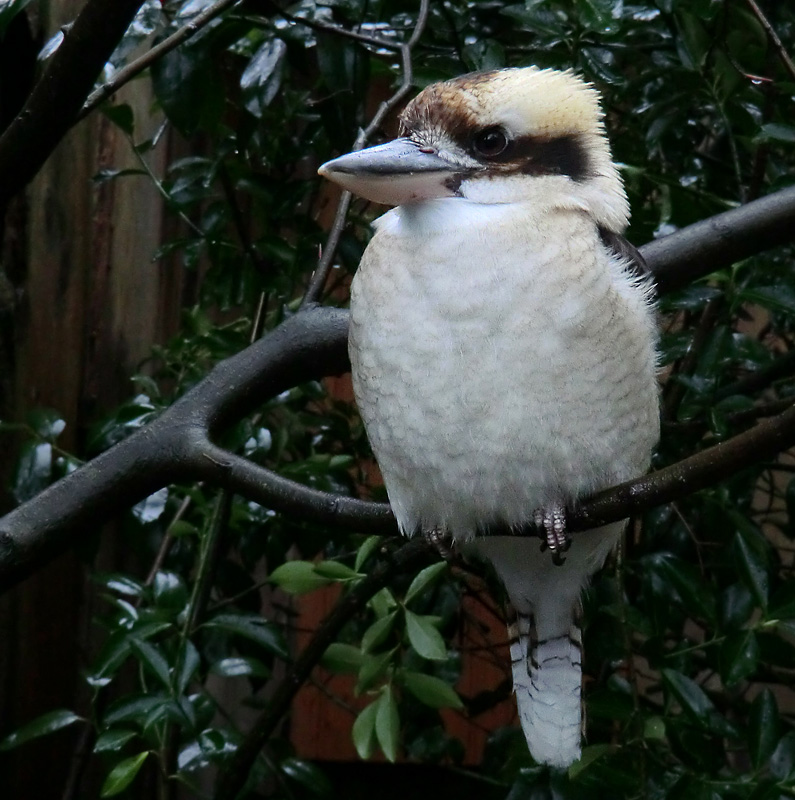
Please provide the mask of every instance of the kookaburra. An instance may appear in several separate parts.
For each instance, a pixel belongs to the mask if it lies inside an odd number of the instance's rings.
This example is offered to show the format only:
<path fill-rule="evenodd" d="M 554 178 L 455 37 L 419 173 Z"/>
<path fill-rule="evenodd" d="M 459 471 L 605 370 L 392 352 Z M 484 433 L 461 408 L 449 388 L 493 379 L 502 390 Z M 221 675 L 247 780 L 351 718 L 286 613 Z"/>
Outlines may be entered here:
<path fill-rule="evenodd" d="M 559 552 L 566 547 L 565 507 L 589 494 L 645 473 L 659 431 L 652 285 L 635 259 L 639 256 L 621 235 L 628 222 L 628 202 L 604 132 L 598 92 L 571 72 L 529 67 L 471 74 L 426 87 L 401 113 L 401 138 L 326 162 L 319 173 L 360 196 L 395 207 L 379 218 L 352 285 L 349 345 L 355 396 L 399 525 L 404 533 L 448 534 L 493 564 L 515 611 L 511 655 L 519 715 L 531 753 L 538 762 L 564 768 L 579 757 L 581 744 L 581 635 L 577 621 L 581 590 L 619 539 L 624 522 L 576 534 L 562 566 Z M 553 559 L 536 538 L 504 535 L 535 522 L 543 527 Z"/>

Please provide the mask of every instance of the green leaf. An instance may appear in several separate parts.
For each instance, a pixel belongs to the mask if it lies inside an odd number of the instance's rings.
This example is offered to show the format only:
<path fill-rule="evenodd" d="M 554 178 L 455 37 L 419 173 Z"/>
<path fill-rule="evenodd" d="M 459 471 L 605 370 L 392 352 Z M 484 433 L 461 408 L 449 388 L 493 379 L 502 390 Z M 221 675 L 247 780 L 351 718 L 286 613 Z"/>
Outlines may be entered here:
<path fill-rule="evenodd" d="M 361 650 L 365 653 L 370 653 L 387 638 L 393 627 L 397 616 L 397 611 L 393 611 L 392 613 L 382 618 L 375 621 L 365 632 L 362 637 Z"/>
<path fill-rule="evenodd" d="M 54 732 L 78 722 L 84 721 L 83 718 L 66 709 L 62 709 L 46 713 L 38 717 L 7 736 L 0 743 L 0 751 L 7 751 L 29 741 Z"/>
<path fill-rule="evenodd" d="M 132 756 L 118 763 L 111 771 L 103 784 L 100 795 L 102 798 L 114 796 L 125 790 L 135 778 L 143 764 L 149 754 L 147 750 L 134 756 Z"/>
<path fill-rule="evenodd" d="M 207 627 L 220 629 L 243 637 L 260 645 L 269 652 L 284 659 L 289 659 L 289 652 L 281 632 L 278 628 L 271 623 L 254 614 L 220 614 L 203 625 Z"/>
<path fill-rule="evenodd" d="M 737 737 L 737 732 L 726 719 L 719 715 L 712 702 L 698 684 L 686 676 L 674 670 L 664 668 L 661 672 L 664 682 L 687 716 L 701 728 L 724 736 Z"/>
<path fill-rule="evenodd" d="M 362 759 L 368 759 L 372 754 L 375 742 L 375 724 L 379 701 L 374 701 L 364 708 L 358 715 L 353 725 L 352 732 L 353 743 L 358 755 Z"/>
<path fill-rule="evenodd" d="M 394 649 L 383 654 L 376 656 L 365 656 L 360 669 L 357 682 L 355 689 L 355 694 L 359 695 L 371 687 L 377 679 L 381 677 L 386 671 L 390 665 L 397 649 Z"/>
<path fill-rule="evenodd" d="M 779 713 L 775 697 L 769 689 L 765 688 L 757 696 L 752 703 L 749 718 L 747 736 L 749 751 L 753 765 L 756 769 L 760 769 L 772 755 L 777 745 L 779 734 Z"/>
<path fill-rule="evenodd" d="M 223 99 L 223 89 L 209 52 L 201 41 L 196 41 L 175 49 L 155 61 L 151 69 L 153 86 L 158 100 L 169 119 L 185 136 L 193 133 L 204 119 L 208 118 Z"/>
<path fill-rule="evenodd" d="M 358 572 L 370 556 L 379 548 L 383 541 L 383 536 L 374 535 L 367 538 L 359 548 L 357 552 L 354 569 Z"/>
<path fill-rule="evenodd" d="M 738 566 L 747 586 L 753 593 L 763 609 L 767 607 L 769 588 L 768 566 L 767 561 L 759 546 L 751 542 L 743 533 L 739 532 L 734 536 L 734 545 Z"/>
<path fill-rule="evenodd" d="M 397 603 L 389 589 L 385 588 L 375 594 L 370 600 L 368 604 L 373 610 L 376 616 L 380 618 L 387 615 L 393 609 L 397 607 Z"/>
<path fill-rule="evenodd" d="M 790 143 L 795 143 L 795 126 L 779 123 L 768 123 L 761 126 L 759 134 L 757 138 L 762 141 L 776 141 Z"/>
<path fill-rule="evenodd" d="M 286 562 L 275 569 L 270 576 L 270 581 L 287 593 L 299 595 L 311 592 L 323 586 L 330 584 L 332 580 L 322 576 L 315 571 L 315 565 L 311 562 L 298 560 Z"/>
<path fill-rule="evenodd" d="M 397 760 L 400 726 L 399 715 L 397 705 L 391 687 L 387 686 L 376 703 L 377 707 L 375 722 L 375 731 L 378 742 L 387 759 L 393 763 Z"/>
<path fill-rule="evenodd" d="M 441 679 L 431 675 L 405 670 L 400 673 L 400 678 L 403 684 L 416 698 L 429 707 L 437 709 L 442 708 L 449 708 L 462 709 L 464 706 L 459 696 L 449 684 Z"/>
<path fill-rule="evenodd" d="M 609 32 L 616 27 L 616 22 L 613 18 L 613 0 L 577 0 L 577 7 L 579 11 L 579 22 L 589 29 L 598 33 L 604 33 Z"/>
<path fill-rule="evenodd" d="M 155 604 L 160 608 L 166 609 L 178 614 L 183 611 L 188 601 L 188 591 L 184 581 L 181 576 L 173 572 L 160 570 L 156 573 L 153 583 L 153 593 Z"/>
<path fill-rule="evenodd" d="M 610 752 L 614 747 L 609 744 L 594 744 L 583 748 L 581 757 L 569 767 L 568 774 L 569 779 L 573 780 L 592 764 L 603 756 Z"/>
<path fill-rule="evenodd" d="M 770 759 L 769 767 L 771 775 L 780 780 L 784 780 L 791 779 L 795 772 L 795 732 L 790 731 L 783 736 L 779 741 Z"/>
<path fill-rule="evenodd" d="M 250 657 L 229 657 L 220 660 L 211 666 L 210 672 L 225 677 L 235 677 L 248 676 L 266 679 L 271 676 L 271 670 L 256 658 Z"/>
<path fill-rule="evenodd" d="M 251 59 L 240 79 L 243 101 L 247 110 L 255 116 L 260 118 L 277 94 L 281 85 L 284 59 L 287 52 L 287 45 L 280 39 L 276 38 L 265 41 Z"/>
<path fill-rule="evenodd" d="M 448 656 L 446 645 L 435 624 L 434 618 L 415 614 L 407 609 L 404 609 L 406 624 L 406 630 L 411 645 L 418 654 L 424 658 L 431 660 L 445 660 Z"/>
<path fill-rule="evenodd" d="M 420 594 L 430 585 L 435 582 L 442 573 L 446 571 L 447 567 L 446 562 L 441 562 L 430 565 L 419 572 L 412 581 L 406 593 L 404 602 L 408 603 L 416 596 Z"/>
<path fill-rule="evenodd" d="M 121 729 L 111 729 L 105 731 L 98 736 L 93 749 L 94 752 L 116 752 L 122 749 L 126 743 L 136 736 L 136 732 L 131 730 Z"/>
<path fill-rule="evenodd" d="M 198 671 L 201 662 L 201 658 L 197 649 L 190 640 L 185 640 L 184 651 L 176 687 L 176 692 L 181 695 L 185 693 L 190 682 L 194 677 Z"/>
<path fill-rule="evenodd" d="M 16 473 L 14 478 L 13 493 L 16 500 L 21 503 L 31 499 L 49 485 L 52 480 L 52 446 L 49 442 L 28 441 L 22 444 L 20 455 L 17 461 Z"/>
<path fill-rule="evenodd" d="M 126 104 L 111 105 L 103 104 L 100 109 L 104 116 L 116 125 L 128 135 L 132 136 L 134 132 L 134 114 L 131 106 Z M 139 174 L 143 171 L 135 170 L 135 173 Z"/>
<path fill-rule="evenodd" d="M 314 569 L 316 573 L 322 577 L 335 581 L 348 580 L 362 576 L 353 569 L 342 563 L 331 560 L 326 560 L 315 564 Z"/>
<path fill-rule="evenodd" d="M 340 643 L 332 643 L 326 650 L 320 662 L 324 668 L 335 674 L 344 673 L 358 673 L 364 661 L 364 656 L 361 650 L 357 647 L 348 644 Z"/>
<path fill-rule="evenodd" d="M 327 796 L 331 794 L 332 790 L 331 784 L 322 770 L 313 763 L 292 757 L 283 760 L 279 765 L 284 774 L 307 789 L 314 795 Z"/>
<path fill-rule="evenodd" d="M 170 689 L 171 682 L 169 666 L 165 658 L 162 654 L 155 646 L 148 642 L 143 641 L 134 637 L 130 637 L 130 644 L 131 648 L 141 662 L 159 679 L 166 689 Z"/>
<path fill-rule="evenodd" d="M 755 633 L 747 630 L 728 634 L 720 647 L 719 656 L 720 674 L 725 685 L 733 686 L 753 673 L 757 666 L 760 654 L 759 647 Z"/>
<path fill-rule="evenodd" d="M 740 293 L 741 299 L 746 302 L 756 303 L 774 311 L 795 314 L 795 291 L 792 287 L 782 284 L 769 287 L 757 287 L 745 289 Z"/>

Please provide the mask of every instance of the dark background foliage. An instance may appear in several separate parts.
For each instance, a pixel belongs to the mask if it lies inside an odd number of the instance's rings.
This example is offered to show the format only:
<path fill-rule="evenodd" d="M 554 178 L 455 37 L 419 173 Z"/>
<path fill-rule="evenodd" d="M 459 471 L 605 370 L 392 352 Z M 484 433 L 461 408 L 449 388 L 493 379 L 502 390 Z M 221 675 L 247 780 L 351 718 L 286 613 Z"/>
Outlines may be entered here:
<path fill-rule="evenodd" d="M 46 71 L 72 45 L 82 64 L 110 60 L 101 76 L 60 70 L 62 114 L 40 136 L 61 139 L 78 113 L 89 118 L 66 138 L 49 165 L 22 195 L 49 150 L 30 135 L 10 159 L 0 143 L 0 207 L 5 221 L 0 305 L 4 468 L 9 488 L 5 508 L 32 499 L 46 486 L 153 421 L 206 377 L 211 367 L 297 316 L 321 248 L 331 270 L 309 290 L 326 305 L 342 305 L 378 208 L 339 196 L 315 177 L 317 165 L 360 142 L 391 135 L 402 82 L 410 91 L 466 71 L 527 64 L 575 69 L 601 89 L 615 159 L 621 162 L 634 214 L 629 236 L 638 245 L 793 184 L 795 11 L 787 4 L 731 0 L 443 2 L 341 0 L 283 5 L 265 0 L 85 4 L 99 22 L 141 6 L 121 41 L 109 25 L 76 42 L 58 30 L 81 6 L 0 0 L 0 126 L 14 119 L 36 72 Z M 485 587 L 477 565 L 433 563 L 423 548 L 272 510 L 179 468 L 108 528 L 98 499 L 96 523 L 76 533 L 76 556 L 61 565 L 53 596 L 22 586 L 1 611 L 8 651 L 0 662 L 6 693 L 33 697 L 3 701 L 3 767 L 18 796 L 235 797 L 318 797 L 421 794 L 437 780 L 466 797 L 787 798 L 795 793 L 793 511 L 793 461 L 786 453 L 741 469 L 728 480 L 632 519 L 625 545 L 585 598 L 588 738 L 583 760 L 562 776 L 534 767 L 516 729 L 494 730 L 478 767 L 462 766 L 463 749 L 439 721 L 438 708 L 472 709 L 490 696 L 460 697 L 453 691 L 462 659 L 448 644 L 462 624 L 460 599 Z M 660 298 L 663 436 L 653 467 L 663 469 L 792 406 L 795 279 L 791 246 L 747 257 Z M 215 442 L 291 480 L 331 493 L 383 499 L 358 418 L 341 384 L 310 380 L 248 405 L 256 410 L 226 427 Z M 295 755 L 281 719 L 295 692 L 321 658 L 327 670 L 352 675 L 361 700 L 352 733 L 359 755 L 403 759 L 389 778 L 375 766 L 353 772 L 320 767 Z M 298 656 L 289 597 L 339 583 L 346 598 Z M 127 259 L 132 277 L 106 296 L 102 280 Z M 84 265 L 50 255 L 83 240 Z M 81 378 L 74 395 L 59 394 L 72 359 Z M 53 653 L 45 628 L 76 627 Z M 123 316 L 113 305 L 133 308 L 127 339 L 115 335 Z M 67 338 L 50 319 L 63 313 L 73 322 Z M 83 269 L 87 276 L 73 295 L 62 289 Z M 46 777 L 27 774 L 44 757 L 50 765 Z M 127 217 L 114 216 L 129 191 Z M 59 154 L 82 174 L 59 167 Z M 97 90 L 79 110 L 96 77 Z"/>

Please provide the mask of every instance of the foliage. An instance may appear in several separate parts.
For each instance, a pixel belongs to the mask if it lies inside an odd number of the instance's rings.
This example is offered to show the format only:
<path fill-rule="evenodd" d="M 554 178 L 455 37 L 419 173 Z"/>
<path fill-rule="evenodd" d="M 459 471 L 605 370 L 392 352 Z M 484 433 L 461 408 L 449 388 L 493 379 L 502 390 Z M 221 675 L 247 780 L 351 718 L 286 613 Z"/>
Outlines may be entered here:
<path fill-rule="evenodd" d="M 532 764 L 515 732 L 495 730 L 480 769 L 508 797 L 585 797 L 765 800 L 795 793 L 792 674 L 795 657 L 795 584 L 792 580 L 795 486 L 790 462 L 764 463 L 633 522 L 626 548 L 594 583 L 585 599 L 588 748 L 567 775 L 551 775 Z M 154 256 L 197 274 L 202 303 L 184 310 L 182 330 L 156 350 L 131 399 L 94 427 L 87 457 L 116 443 L 168 406 L 218 362 L 295 311 L 325 234 L 318 215 L 332 195 L 313 175 L 317 164 L 350 148 L 370 109 L 398 85 L 402 70 L 394 43 L 407 40 L 417 18 L 416 3 L 304 0 L 281 11 L 270 3 L 248 0 L 207 25 L 185 44 L 156 60 L 149 73 L 166 125 L 196 143 L 193 152 L 155 176 L 148 160 L 157 138 L 141 138 L 130 106 L 106 106 L 101 110 L 128 138 L 141 169 L 102 173 L 95 180 L 153 180 L 181 227 Z M 123 793 L 149 765 L 201 795 L 200 775 L 232 758 L 243 737 L 234 720 L 223 717 L 209 687 L 211 679 L 245 683 L 251 702 L 258 704 L 293 656 L 291 617 L 279 611 L 284 598 L 334 584 L 351 593 L 383 555 L 380 539 L 329 533 L 200 485 L 172 485 L 135 507 L 125 525 L 131 546 L 143 559 L 163 555 L 146 581 L 138 572 L 93 575 L 105 608 L 98 619 L 99 654 L 85 669 L 93 700 L 90 708 L 55 711 L 6 736 L 5 750 L 68 725 L 91 725 L 94 751 L 105 767 L 102 797 Z M 795 82 L 750 6 L 738 0 L 562 1 L 432 1 L 429 21 L 412 54 L 416 87 L 469 70 L 526 64 L 575 68 L 601 88 L 615 156 L 623 165 L 634 214 L 630 237 L 641 243 L 793 182 L 795 133 L 790 111 Z M 664 433 L 655 464 L 659 468 L 714 443 L 793 401 L 792 371 L 778 368 L 791 352 L 795 307 L 795 270 L 790 250 L 751 258 L 661 300 Z M 353 676 L 361 703 L 351 730 L 357 753 L 459 765 L 463 748 L 441 725 L 437 710 L 472 705 L 454 691 L 462 656 L 446 645 L 461 624 L 460 597 L 475 581 L 465 567 L 438 564 L 412 576 L 400 575 L 362 604 L 322 660 L 327 671 Z M 354 409 L 309 383 L 279 395 L 227 434 L 224 445 L 291 478 L 332 492 L 382 494 L 368 483 L 368 449 Z M 64 425 L 55 411 L 32 414 L 12 488 L 21 502 L 78 462 L 56 446 Z M 319 768 L 295 757 L 287 741 L 274 737 L 251 773 L 249 787 L 268 785 L 272 797 L 333 794 Z M 209 2 L 147 2 L 107 70 L 120 69 L 147 35 L 161 40 L 189 23 Z M 355 200 L 337 251 L 327 302 L 342 302 L 377 210 Z M 782 41 L 795 42 L 795 11 L 771 2 L 765 10 Z M 0 31 L 25 4 L 0 2 Z M 346 30 L 385 41 L 385 47 L 344 34 Z"/>

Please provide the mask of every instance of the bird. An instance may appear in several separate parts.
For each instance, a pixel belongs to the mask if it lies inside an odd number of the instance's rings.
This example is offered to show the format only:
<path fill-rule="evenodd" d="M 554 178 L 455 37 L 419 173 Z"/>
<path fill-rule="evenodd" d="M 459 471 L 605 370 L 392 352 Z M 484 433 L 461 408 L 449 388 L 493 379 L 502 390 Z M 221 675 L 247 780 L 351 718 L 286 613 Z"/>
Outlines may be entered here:
<path fill-rule="evenodd" d="M 582 590 L 620 540 L 626 520 L 568 536 L 565 511 L 586 496 L 646 473 L 658 437 L 657 334 L 654 285 L 639 253 L 623 236 L 629 220 L 629 203 L 607 139 L 599 91 L 573 71 L 527 66 L 472 73 L 426 86 L 401 112 L 399 138 L 337 157 L 321 166 L 318 173 L 356 195 L 392 208 L 374 222 L 374 232 L 351 283 L 349 343 L 354 395 L 399 527 L 407 536 L 420 532 L 440 543 L 445 537 L 491 564 L 509 599 L 512 675 L 520 722 L 535 762 L 564 770 L 582 755 L 582 640 L 579 622 Z M 543 539 L 514 535 L 536 525 Z"/>

